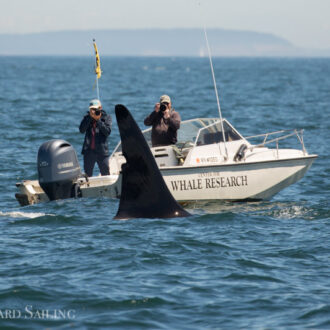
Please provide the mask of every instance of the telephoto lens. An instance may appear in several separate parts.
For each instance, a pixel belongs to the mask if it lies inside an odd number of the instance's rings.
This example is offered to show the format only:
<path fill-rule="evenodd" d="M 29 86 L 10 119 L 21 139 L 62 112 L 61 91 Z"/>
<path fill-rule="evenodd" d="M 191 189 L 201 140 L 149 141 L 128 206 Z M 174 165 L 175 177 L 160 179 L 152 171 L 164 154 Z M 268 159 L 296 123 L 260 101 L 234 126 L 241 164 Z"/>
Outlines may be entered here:
<path fill-rule="evenodd" d="M 94 112 L 96 116 L 99 116 L 101 112 L 100 110 L 95 110 Z"/>
<path fill-rule="evenodd" d="M 165 110 L 166 112 L 167 106 L 167 105 L 163 103 L 161 103 L 160 106 L 160 111 L 164 112 Z"/>

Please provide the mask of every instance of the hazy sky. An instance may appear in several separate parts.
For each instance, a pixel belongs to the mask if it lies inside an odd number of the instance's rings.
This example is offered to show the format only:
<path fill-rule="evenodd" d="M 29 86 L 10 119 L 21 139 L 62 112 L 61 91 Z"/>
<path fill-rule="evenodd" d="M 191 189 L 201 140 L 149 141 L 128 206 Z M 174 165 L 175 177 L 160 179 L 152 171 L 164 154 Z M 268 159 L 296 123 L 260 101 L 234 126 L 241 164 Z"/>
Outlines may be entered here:
<path fill-rule="evenodd" d="M 93 0 L 0 0 L 0 33 L 23 33 L 65 30 L 129 28 L 154 28 L 195 27 L 202 28 L 204 23 L 208 28 L 215 27 L 240 30 L 248 30 L 272 33 L 285 38 L 297 46 L 322 49 L 330 48 L 330 0 Z"/>

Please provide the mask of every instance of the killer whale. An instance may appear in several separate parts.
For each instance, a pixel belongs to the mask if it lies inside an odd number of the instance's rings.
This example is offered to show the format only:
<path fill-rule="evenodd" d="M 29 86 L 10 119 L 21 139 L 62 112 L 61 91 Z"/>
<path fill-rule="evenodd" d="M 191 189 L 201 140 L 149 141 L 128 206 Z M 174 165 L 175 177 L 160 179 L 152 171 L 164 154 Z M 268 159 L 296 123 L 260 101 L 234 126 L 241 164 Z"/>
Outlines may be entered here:
<path fill-rule="evenodd" d="M 191 215 L 179 205 L 170 192 L 159 170 L 155 160 L 147 143 L 140 129 L 128 109 L 123 105 L 118 104 L 115 107 L 117 122 L 121 138 L 122 152 L 127 161 L 122 166 L 121 190 L 119 206 L 115 219 L 150 218 L 165 218 L 186 217 Z M 39 185 L 44 191 L 50 201 L 75 197 L 81 197 L 78 179 L 84 177 L 79 165 L 76 153 L 71 145 L 67 141 L 55 139 L 47 141 L 40 146 L 37 157 Z"/>
<path fill-rule="evenodd" d="M 118 104 L 114 107 L 120 134 L 123 154 L 126 159 L 126 163 L 122 165 L 122 187 L 118 211 L 114 219 L 149 218 L 165 218 L 186 217 L 191 215 L 181 207 L 174 198 L 168 188 L 161 174 L 149 147 L 140 129 L 128 109 L 124 105 Z"/>

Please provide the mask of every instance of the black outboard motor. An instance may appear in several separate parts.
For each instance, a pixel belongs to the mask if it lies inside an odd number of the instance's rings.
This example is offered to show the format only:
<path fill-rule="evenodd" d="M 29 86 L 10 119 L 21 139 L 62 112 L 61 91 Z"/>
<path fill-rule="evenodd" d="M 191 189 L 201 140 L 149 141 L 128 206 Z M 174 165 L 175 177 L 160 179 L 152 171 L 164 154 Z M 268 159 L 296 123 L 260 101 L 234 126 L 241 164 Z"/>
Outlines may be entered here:
<path fill-rule="evenodd" d="M 50 200 L 64 199 L 74 197 L 75 182 L 80 175 L 81 177 L 81 172 L 76 153 L 71 144 L 63 140 L 50 140 L 41 145 L 38 152 L 38 168 L 39 184 Z"/>

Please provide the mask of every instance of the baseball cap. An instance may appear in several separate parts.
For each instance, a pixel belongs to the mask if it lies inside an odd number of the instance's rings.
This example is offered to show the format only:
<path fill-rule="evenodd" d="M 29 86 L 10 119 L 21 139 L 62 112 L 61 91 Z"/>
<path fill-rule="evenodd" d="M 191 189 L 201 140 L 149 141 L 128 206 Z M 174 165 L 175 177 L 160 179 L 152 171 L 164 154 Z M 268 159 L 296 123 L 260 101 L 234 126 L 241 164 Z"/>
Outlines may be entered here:
<path fill-rule="evenodd" d="M 171 103 L 171 100 L 169 96 L 167 95 L 162 95 L 160 98 L 160 103 L 162 103 L 166 102 L 167 103 Z"/>
<path fill-rule="evenodd" d="M 89 104 L 89 108 L 95 108 L 97 109 L 102 107 L 102 105 L 100 101 L 101 100 L 96 99 L 92 99 L 94 100 L 91 100 Z"/>

